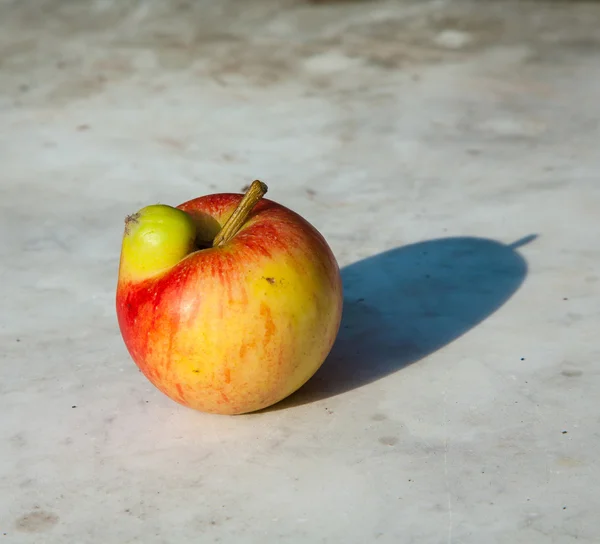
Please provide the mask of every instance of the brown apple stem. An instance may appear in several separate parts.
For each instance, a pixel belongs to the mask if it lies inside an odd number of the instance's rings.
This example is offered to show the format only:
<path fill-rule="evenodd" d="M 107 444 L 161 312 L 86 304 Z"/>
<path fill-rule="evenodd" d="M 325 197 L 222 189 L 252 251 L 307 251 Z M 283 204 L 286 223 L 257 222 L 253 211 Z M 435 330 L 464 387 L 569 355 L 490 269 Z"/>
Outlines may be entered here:
<path fill-rule="evenodd" d="M 213 247 L 222 245 L 233 238 L 246 221 L 251 211 L 261 198 L 267 193 L 268 189 L 267 185 L 259 180 L 255 180 L 250 186 L 242 199 L 233 213 L 213 240 Z"/>

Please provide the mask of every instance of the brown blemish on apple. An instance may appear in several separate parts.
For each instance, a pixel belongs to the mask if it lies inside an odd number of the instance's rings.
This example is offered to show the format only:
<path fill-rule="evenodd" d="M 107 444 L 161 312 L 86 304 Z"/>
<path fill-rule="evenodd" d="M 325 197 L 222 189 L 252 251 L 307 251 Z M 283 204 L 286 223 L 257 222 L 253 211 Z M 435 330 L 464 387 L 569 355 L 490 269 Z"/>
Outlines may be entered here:
<path fill-rule="evenodd" d="M 125 234 L 128 235 L 130 231 L 130 228 L 132 223 L 137 224 L 139 220 L 140 214 L 138 213 L 133 213 L 135 214 L 128 215 L 125 220 Z"/>
<path fill-rule="evenodd" d="M 231 372 L 229 368 L 226 368 L 224 371 L 224 375 L 225 383 L 229 384 L 231 381 Z"/>
<path fill-rule="evenodd" d="M 274 285 L 275 283 L 275 279 L 272 277 L 266 277 L 264 278 L 269 284 Z"/>

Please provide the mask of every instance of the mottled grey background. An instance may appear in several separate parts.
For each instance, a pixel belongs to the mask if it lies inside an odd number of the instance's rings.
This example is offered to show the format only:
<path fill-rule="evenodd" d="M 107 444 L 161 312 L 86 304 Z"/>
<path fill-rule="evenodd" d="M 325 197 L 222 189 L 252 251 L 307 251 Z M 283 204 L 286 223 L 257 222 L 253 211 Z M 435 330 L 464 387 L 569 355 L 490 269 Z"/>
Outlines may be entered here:
<path fill-rule="evenodd" d="M 600 416 L 598 249 L 600 198 L 600 4 L 594 2 L 440 1 L 307 2 L 298 0 L 144 1 L 0 1 L 0 536 L 6 543 L 230 543 L 557 544 L 598 542 Z M 130 361 L 120 337 L 114 311 L 114 292 L 124 216 L 151 202 L 178 203 L 209 192 L 238 191 L 255 177 L 269 184 L 269 196 L 301 213 L 325 235 L 339 260 L 346 290 L 344 321 L 336 346 L 320 372 L 296 395 L 264 413 L 238 417 L 209 416 L 181 408 L 151 387 Z"/>

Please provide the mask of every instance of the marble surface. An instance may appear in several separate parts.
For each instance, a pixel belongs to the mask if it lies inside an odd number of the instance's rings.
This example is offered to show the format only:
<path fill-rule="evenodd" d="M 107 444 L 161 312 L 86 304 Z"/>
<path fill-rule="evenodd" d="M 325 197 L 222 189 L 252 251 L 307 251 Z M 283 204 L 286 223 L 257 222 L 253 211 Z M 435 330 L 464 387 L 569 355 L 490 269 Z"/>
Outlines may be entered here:
<path fill-rule="evenodd" d="M 308 2 L 299 0 L 86 2 L 0 0 L 0 543 L 254 543 L 275 542 L 467 544 L 598 543 L 600 473 L 596 460 L 600 445 L 599 280 L 600 114 L 600 4 L 591 2 L 427 1 Z M 206 193 L 238 191 L 255 177 L 269 183 L 269 196 L 301 213 L 325 235 L 340 262 L 346 291 L 343 325 L 334 350 L 318 374 L 297 394 L 265 412 L 237 417 L 204 415 L 178 406 L 152 387 L 137 370 L 124 348 L 115 319 L 114 292 L 124 216 L 151 202 L 175 204 Z"/>

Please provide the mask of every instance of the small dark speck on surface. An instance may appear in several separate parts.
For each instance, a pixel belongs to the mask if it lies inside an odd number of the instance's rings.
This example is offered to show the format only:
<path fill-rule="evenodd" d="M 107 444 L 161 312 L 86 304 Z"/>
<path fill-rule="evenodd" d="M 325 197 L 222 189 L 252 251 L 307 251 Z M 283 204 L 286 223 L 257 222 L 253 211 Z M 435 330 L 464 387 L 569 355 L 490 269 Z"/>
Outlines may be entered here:
<path fill-rule="evenodd" d="M 521 357 L 520 360 L 523 361 L 526 359 L 523 357 Z"/>
<path fill-rule="evenodd" d="M 562 434 L 567 434 L 567 432 L 568 431 L 564 430 L 563 429 Z"/>
<path fill-rule="evenodd" d="M 20 339 L 18 338 L 17 337 L 16 342 L 20 342 Z"/>
<path fill-rule="evenodd" d="M 363 298 L 360 298 L 356 301 L 358 302 L 362 302 L 366 299 Z"/>
<path fill-rule="evenodd" d="M 86 131 L 90 129 L 90 126 L 87 124 L 82 124 L 77 127 L 77 128 L 78 131 L 83 132 L 81 131 Z"/>
<path fill-rule="evenodd" d="M 72 408 L 76 408 L 77 406 L 76 405 L 72 405 Z"/>
<path fill-rule="evenodd" d="M 275 279 L 272 277 L 266 277 L 265 279 L 268 283 L 272 285 L 275 284 Z"/>
<path fill-rule="evenodd" d="M 308 188 L 310 189 L 306 189 L 306 192 L 309 197 L 312 198 L 317 195 L 316 190 Z"/>
<path fill-rule="evenodd" d="M 566 301 L 569 299 L 566 297 L 564 297 L 563 300 Z"/>
<path fill-rule="evenodd" d="M 398 441 L 397 437 L 385 436 L 380 438 L 379 437 L 379 442 L 384 445 L 388 446 L 392 446 L 396 444 Z"/>

